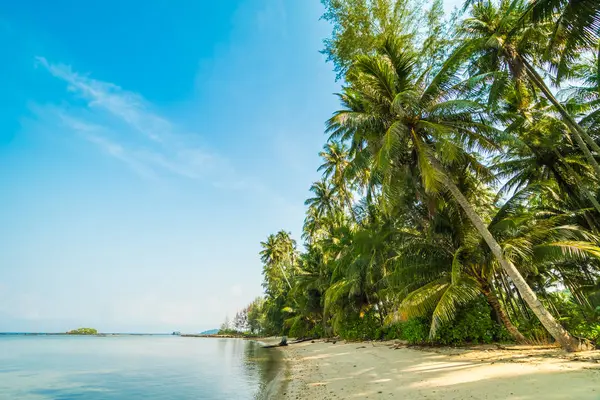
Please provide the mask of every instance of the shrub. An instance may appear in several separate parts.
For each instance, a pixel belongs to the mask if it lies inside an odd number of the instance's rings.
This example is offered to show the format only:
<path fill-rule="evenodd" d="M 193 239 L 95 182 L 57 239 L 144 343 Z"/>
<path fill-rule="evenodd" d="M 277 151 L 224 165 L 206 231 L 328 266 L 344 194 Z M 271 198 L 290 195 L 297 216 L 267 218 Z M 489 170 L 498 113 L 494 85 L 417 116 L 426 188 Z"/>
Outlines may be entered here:
<path fill-rule="evenodd" d="M 394 323 L 386 327 L 385 338 L 389 340 L 398 339 L 405 340 L 412 344 L 420 344 L 429 343 L 433 344 L 454 345 L 469 343 L 489 343 L 495 341 L 506 342 L 512 340 L 505 328 L 492 320 L 490 308 L 484 300 L 477 300 L 460 309 L 453 321 L 443 325 L 438 330 L 435 338 L 430 341 L 429 336 L 431 322 L 431 317 L 412 318 L 406 321 Z"/>
<path fill-rule="evenodd" d="M 454 345 L 468 343 L 490 343 L 497 339 L 501 330 L 497 323 L 492 320 L 490 307 L 485 301 L 477 300 L 462 308 L 457 314 L 455 320 L 440 327 L 437 332 L 435 342 L 441 344 L 448 345 L 452 344 Z"/>
<path fill-rule="evenodd" d="M 300 316 L 296 316 L 286 321 L 286 323 L 291 323 L 288 334 L 291 337 L 299 338 L 306 337 L 311 327 L 309 325 L 308 321 L 304 318 Z"/>
<path fill-rule="evenodd" d="M 386 325 L 384 337 L 387 340 L 395 340 L 393 339 L 405 340 L 412 344 L 422 344 L 428 341 L 429 330 L 430 326 L 430 320 L 427 318 L 417 317 L 419 318 L 412 318 L 406 321 L 396 322 L 387 326 Z"/>
<path fill-rule="evenodd" d="M 311 337 L 317 338 L 321 338 L 325 336 L 324 328 L 322 324 L 316 324 L 310 331 L 308 336 Z"/>
<path fill-rule="evenodd" d="M 336 326 L 336 333 L 342 338 L 348 340 L 373 340 L 383 338 L 380 320 L 375 310 L 371 309 L 363 313 L 352 312 L 345 315 L 347 316 Z"/>
<path fill-rule="evenodd" d="M 427 318 L 418 317 L 420 318 L 412 318 L 402 323 L 401 332 L 401 339 L 407 341 L 411 344 L 422 344 L 428 341 L 429 332 L 430 328 L 430 320 Z"/>
<path fill-rule="evenodd" d="M 557 292 L 549 293 L 543 301 L 549 308 L 567 331 L 576 336 L 586 338 L 600 345 L 600 307 L 595 309 L 588 307 L 582 306 L 574 301 L 573 296 L 567 291 Z M 546 340 L 551 340 L 545 329 L 541 325 L 537 319 L 533 318 L 522 322 L 526 336 L 536 338 L 542 335 L 548 339 Z"/>

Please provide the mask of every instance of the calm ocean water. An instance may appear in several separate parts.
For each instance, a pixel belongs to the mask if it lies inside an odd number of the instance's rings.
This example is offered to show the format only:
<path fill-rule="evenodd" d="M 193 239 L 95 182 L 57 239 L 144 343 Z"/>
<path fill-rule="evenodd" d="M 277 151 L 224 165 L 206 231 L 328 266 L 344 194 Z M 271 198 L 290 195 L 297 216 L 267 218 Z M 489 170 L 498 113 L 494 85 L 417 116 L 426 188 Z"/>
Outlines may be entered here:
<path fill-rule="evenodd" d="M 77 399 L 95 400 L 130 399 L 262 399 L 270 388 L 268 384 L 281 369 L 278 352 L 263 349 L 255 342 L 234 339 L 188 338 L 165 336 L 76 337 L 72 336 L 0 336 L 0 399 L 64 400 Z"/>

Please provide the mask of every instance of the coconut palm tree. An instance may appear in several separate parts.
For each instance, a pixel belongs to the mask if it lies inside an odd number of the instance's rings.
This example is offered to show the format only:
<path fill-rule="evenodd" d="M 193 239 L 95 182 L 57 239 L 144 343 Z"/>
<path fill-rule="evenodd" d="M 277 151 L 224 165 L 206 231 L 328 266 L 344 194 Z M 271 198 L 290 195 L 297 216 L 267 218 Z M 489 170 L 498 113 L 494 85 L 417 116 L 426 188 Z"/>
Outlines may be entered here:
<path fill-rule="evenodd" d="M 270 234 L 266 241 L 260 243 L 262 249 L 260 253 L 261 260 L 265 266 L 265 272 L 273 276 L 273 270 L 277 269 L 281 272 L 282 276 L 290 289 L 292 287 L 287 275 L 286 269 L 293 271 L 295 255 L 295 242 L 291 237 L 289 233 L 284 231 L 280 231 L 276 235 Z"/>
<path fill-rule="evenodd" d="M 533 23 L 551 22 L 553 26 L 547 49 L 552 53 L 558 53 L 557 61 L 552 64 L 557 72 L 557 80 L 569 76 L 570 68 L 583 50 L 598 49 L 598 44 L 600 33 L 600 2 L 593 0 L 532 0 L 524 16 L 525 21 L 530 18 Z"/>
<path fill-rule="evenodd" d="M 319 154 L 323 160 L 323 164 L 319 166 L 318 171 L 323 171 L 323 178 L 332 180 L 334 189 L 342 198 L 346 206 L 356 222 L 357 218 L 352 202 L 351 185 L 348 184 L 348 177 L 345 172 L 349 164 L 349 152 L 347 146 L 343 143 L 333 141 L 325 144 L 323 150 Z"/>
<path fill-rule="evenodd" d="M 553 280 L 565 283 L 578 301 L 585 304 L 585 298 L 581 295 L 583 287 L 594 283 L 600 261 L 600 249 L 597 245 L 598 239 L 579 226 L 573 224 L 572 211 L 563 212 L 557 209 L 524 208 L 525 201 L 531 201 L 532 196 L 540 196 L 544 189 L 531 186 L 517 193 L 500 208 L 489 224 L 489 228 L 502 247 L 507 258 L 520 267 L 520 272 L 530 280 Z M 433 247 L 441 247 L 447 250 L 434 252 L 429 249 L 423 253 L 429 260 L 419 267 L 426 268 L 430 274 L 418 288 L 407 295 L 400 305 L 399 312 L 406 317 L 426 315 L 432 313 L 430 337 L 434 338 L 438 328 L 455 317 L 459 307 L 479 297 L 483 294 L 496 315 L 515 340 L 523 343 L 527 341 L 511 320 L 496 292 L 503 290 L 502 271 L 498 270 L 496 261 L 481 245 L 480 240 L 470 232 L 463 236 L 460 246 L 453 251 L 452 243 L 436 241 Z M 410 265 L 415 260 L 414 253 L 423 247 L 423 243 L 413 241 L 401 251 L 402 263 Z M 403 265 L 399 272 L 405 275 L 411 268 Z M 540 294 L 546 296 L 545 285 L 538 285 L 538 290 L 543 290 Z M 432 238 L 421 237 L 421 241 L 428 241 Z M 512 293 L 505 293 L 511 302 Z M 445 264 L 446 268 L 434 267 Z"/>
<path fill-rule="evenodd" d="M 311 208 L 314 208 L 317 217 L 322 217 L 331 214 L 336 208 L 339 201 L 335 191 L 330 182 L 325 179 L 321 179 L 320 181 L 315 182 L 311 185 L 310 190 L 313 194 L 313 197 L 308 198 L 304 203 Z"/>
<path fill-rule="evenodd" d="M 534 23 L 522 17 L 530 11 L 525 0 L 500 0 L 497 5 L 491 1 L 475 2 L 470 9 L 471 17 L 465 18 L 460 27 L 458 33 L 462 43 L 449 58 L 444 68 L 456 68 L 459 63 L 466 63 L 468 73 L 483 83 L 492 81 L 488 96 L 492 104 L 498 101 L 506 92 L 507 86 L 514 85 L 516 94 L 522 102 L 528 102 L 533 88 L 540 90 L 561 116 L 568 127 L 572 137 L 594 170 L 596 175 L 600 178 L 600 166 L 590 149 L 600 156 L 600 147 L 595 141 L 558 100 L 547 85 L 535 65 L 542 63 L 548 37 L 552 33 L 550 24 Z M 551 0 L 557 3 L 563 0 Z"/>
<path fill-rule="evenodd" d="M 368 154 L 374 167 L 385 174 L 384 186 L 391 184 L 398 171 L 416 168 L 426 190 L 433 194 L 442 188 L 448 191 L 489 247 L 495 258 L 509 276 L 523 298 L 552 336 L 568 351 L 578 350 L 579 344 L 554 318 L 542 304 L 516 267 L 504 257 L 502 248 L 489 231 L 486 224 L 452 179 L 445 166 L 458 160 L 481 176 L 486 176 L 486 169 L 468 150 L 475 148 L 491 151 L 496 147 L 490 137 L 495 131 L 483 121 L 483 108 L 474 101 L 452 98 L 453 76 L 444 70 L 428 82 L 418 76 L 414 63 L 414 58 L 399 40 L 388 38 L 376 55 L 358 57 L 348 76 L 348 84 L 340 95 L 344 108 L 334 114 L 328 123 L 328 130 L 335 137 L 349 137 Z"/>
<path fill-rule="evenodd" d="M 600 204 L 590 189 L 598 186 L 598 182 L 591 167 L 580 154 L 577 148 L 560 140 L 567 128 L 561 120 L 553 117 L 548 111 L 548 106 L 542 102 L 536 102 L 526 109 L 503 111 L 503 119 L 508 122 L 506 144 L 510 151 L 500 154 L 493 163 L 497 178 L 506 181 L 499 191 L 498 196 L 514 191 L 518 191 L 529 185 L 533 185 L 555 181 L 558 186 L 573 203 L 574 209 L 594 208 L 600 214 Z M 597 216 L 587 210 L 585 214 L 590 229 L 595 229 L 598 225 Z"/>

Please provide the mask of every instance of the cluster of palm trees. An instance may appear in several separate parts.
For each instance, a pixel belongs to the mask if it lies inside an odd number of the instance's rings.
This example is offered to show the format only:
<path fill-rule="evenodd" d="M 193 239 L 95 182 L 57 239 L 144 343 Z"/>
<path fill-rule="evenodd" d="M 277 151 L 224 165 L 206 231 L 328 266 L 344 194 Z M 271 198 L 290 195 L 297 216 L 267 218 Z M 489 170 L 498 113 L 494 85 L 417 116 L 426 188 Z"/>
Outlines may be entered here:
<path fill-rule="evenodd" d="M 263 308 L 265 329 L 275 333 L 291 329 L 304 334 L 338 334 L 348 316 L 375 315 L 380 326 L 421 316 L 430 320 L 430 339 L 434 339 L 440 327 L 453 321 L 459 312 L 474 301 L 486 301 L 496 319 L 518 343 L 533 339 L 527 323 L 535 320 L 562 347 L 573 352 L 590 344 L 566 331 L 558 302 L 567 302 L 586 324 L 587 332 L 600 332 L 600 205 L 599 201 L 600 159 L 600 2 L 596 0 L 467 0 L 463 14 L 455 22 L 455 41 L 438 41 L 437 58 L 422 46 L 433 41 L 382 33 L 374 49 L 356 57 L 345 72 L 343 89 L 339 95 L 342 106 L 327 123 L 328 140 L 321 153 L 323 178 L 312 185 L 303 232 L 304 252 L 299 252 L 290 234 L 282 231 L 262 242 L 266 298 Z"/>

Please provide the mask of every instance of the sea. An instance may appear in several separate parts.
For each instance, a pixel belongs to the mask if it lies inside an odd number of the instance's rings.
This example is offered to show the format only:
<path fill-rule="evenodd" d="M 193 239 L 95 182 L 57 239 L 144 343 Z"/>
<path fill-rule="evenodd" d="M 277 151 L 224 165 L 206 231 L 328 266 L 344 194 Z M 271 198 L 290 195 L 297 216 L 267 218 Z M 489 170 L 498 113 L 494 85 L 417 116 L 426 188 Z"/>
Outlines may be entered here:
<path fill-rule="evenodd" d="M 284 366 L 280 352 L 276 349 L 263 349 L 258 342 L 239 339 L 201 338 L 164 335 L 83 336 L 9 335 L 0 335 L 0 399 L 21 400 L 66 400 L 197 399 L 264 399 L 277 398 Z"/>

